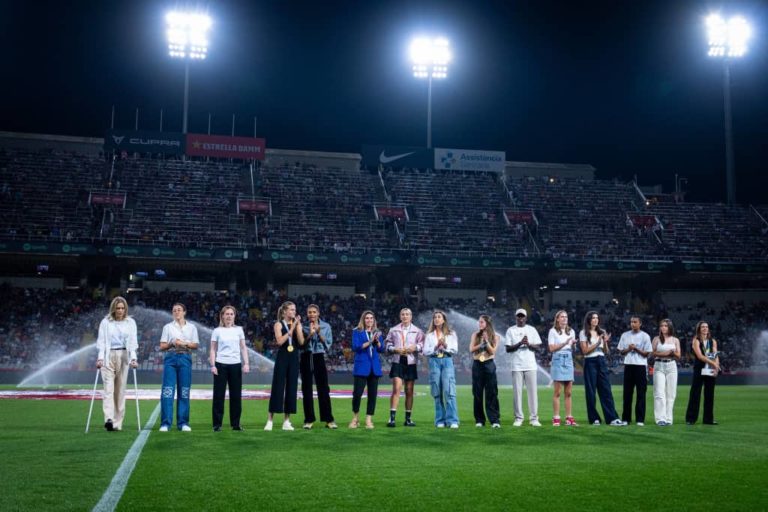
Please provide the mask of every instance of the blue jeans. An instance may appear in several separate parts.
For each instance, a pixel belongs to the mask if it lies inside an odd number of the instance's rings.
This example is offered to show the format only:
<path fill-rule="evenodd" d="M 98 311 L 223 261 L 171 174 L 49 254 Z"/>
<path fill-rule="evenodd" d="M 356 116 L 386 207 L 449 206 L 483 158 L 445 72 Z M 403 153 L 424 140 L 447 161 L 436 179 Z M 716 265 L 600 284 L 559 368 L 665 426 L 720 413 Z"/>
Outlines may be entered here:
<path fill-rule="evenodd" d="M 177 424 L 178 429 L 189 424 L 191 376 L 192 359 L 190 354 L 183 353 L 167 352 L 165 356 L 161 395 L 161 426 L 173 426 L 173 414 L 174 396 L 178 391 Z"/>
<path fill-rule="evenodd" d="M 441 423 L 450 425 L 459 423 L 456 399 L 456 384 L 454 364 L 451 357 L 438 358 L 436 357 L 429 357 L 430 384 L 431 394 L 435 401 L 435 425 Z"/>

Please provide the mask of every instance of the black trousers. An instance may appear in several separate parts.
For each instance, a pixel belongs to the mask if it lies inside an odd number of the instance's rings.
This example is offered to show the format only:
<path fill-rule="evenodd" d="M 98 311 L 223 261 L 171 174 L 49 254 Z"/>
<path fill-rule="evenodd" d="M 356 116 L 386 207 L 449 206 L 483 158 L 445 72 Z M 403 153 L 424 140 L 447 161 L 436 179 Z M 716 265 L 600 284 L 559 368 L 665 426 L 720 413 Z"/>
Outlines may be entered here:
<path fill-rule="evenodd" d="M 625 365 L 624 370 L 623 393 L 623 403 L 622 420 L 631 423 L 632 418 L 631 411 L 634 391 L 637 389 L 637 398 L 635 408 L 635 421 L 645 423 L 646 406 L 647 376 L 647 367 L 643 365 Z"/>
<path fill-rule="evenodd" d="M 500 422 L 500 411 L 498 397 L 498 390 L 495 361 L 491 360 L 483 362 L 474 359 L 472 369 L 472 386 L 474 402 L 474 412 L 475 422 L 485 424 L 486 420 L 486 413 L 489 422 L 493 424 Z M 483 400 L 485 404 L 485 411 L 483 408 Z"/>
<path fill-rule="evenodd" d="M 320 415 L 320 420 L 324 422 L 334 422 L 332 411 L 330 393 L 330 388 L 328 382 L 328 375 L 325 360 L 325 354 L 319 353 L 313 354 L 307 351 L 301 353 L 300 364 L 300 373 L 302 381 L 303 406 L 305 423 L 314 423 L 316 420 L 313 401 L 313 390 L 312 383 L 314 378 L 317 390 Z"/>
<path fill-rule="evenodd" d="M 217 375 L 214 375 L 213 401 L 212 410 L 213 427 L 221 427 L 223 419 L 225 397 L 227 386 L 229 386 L 230 406 L 229 412 L 230 426 L 235 427 L 240 426 L 242 394 L 242 364 L 225 364 L 216 362 L 215 365 L 217 369 Z"/>
<path fill-rule="evenodd" d="M 367 386 L 368 391 L 367 398 L 367 402 L 366 415 L 374 416 L 375 412 L 379 377 L 371 373 L 368 377 L 354 376 L 354 382 L 352 406 L 353 413 L 359 413 L 363 391 Z"/>
<path fill-rule="evenodd" d="M 701 388 L 704 387 L 704 400 L 703 421 L 705 424 L 714 422 L 714 395 L 715 391 L 716 377 L 702 376 L 701 371 L 704 366 L 694 365 L 693 377 L 686 414 L 686 423 L 694 423 L 698 420 L 701 398 Z"/>
<path fill-rule="evenodd" d="M 273 375 L 269 405 L 269 413 L 276 413 L 295 414 L 297 407 L 297 394 L 299 367 L 299 358 L 296 351 L 291 353 L 284 349 L 279 349 L 273 371 Z"/>

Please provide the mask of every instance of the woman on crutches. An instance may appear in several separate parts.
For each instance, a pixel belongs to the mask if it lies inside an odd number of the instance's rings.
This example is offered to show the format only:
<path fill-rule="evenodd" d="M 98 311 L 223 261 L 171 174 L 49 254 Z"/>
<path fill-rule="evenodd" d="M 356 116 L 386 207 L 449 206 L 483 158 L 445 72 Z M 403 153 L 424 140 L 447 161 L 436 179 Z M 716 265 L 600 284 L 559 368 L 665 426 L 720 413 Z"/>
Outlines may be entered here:
<path fill-rule="evenodd" d="M 98 353 L 96 367 L 100 369 L 103 383 L 103 410 L 105 422 L 104 426 L 107 431 L 118 431 L 122 429 L 123 422 L 125 415 L 125 391 L 127 384 L 129 368 L 137 368 L 137 327 L 135 321 L 128 316 L 128 304 L 123 297 L 118 296 L 113 299 L 110 306 L 108 315 L 102 320 L 99 326 L 97 342 Z"/>

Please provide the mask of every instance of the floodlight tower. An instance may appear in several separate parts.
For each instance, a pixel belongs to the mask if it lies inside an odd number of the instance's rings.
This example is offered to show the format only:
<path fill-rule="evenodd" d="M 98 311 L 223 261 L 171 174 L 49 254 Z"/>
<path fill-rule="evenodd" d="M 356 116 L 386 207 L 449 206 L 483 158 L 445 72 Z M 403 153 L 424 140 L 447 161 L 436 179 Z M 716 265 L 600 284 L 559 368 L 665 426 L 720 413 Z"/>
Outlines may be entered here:
<path fill-rule="evenodd" d="M 185 62 L 184 104 L 182 133 L 187 133 L 188 119 L 189 72 L 190 60 L 203 60 L 207 57 L 208 45 L 208 32 L 212 24 L 212 20 L 207 14 L 196 12 L 170 11 L 166 16 L 168 49 L 170 57 L 183 59 Z"/>
<path fill-rule="evenodd" d="M 432 148 L 431 126 L 432 122 L 432 79 L 447 79 L 448 64 L 452 58 L 449 41 L 443 37 L 433 38 L 420 37 L 413 40 L 410 47 L 410 57 L 413 64 L 413 74 L 415 78 L 428 80 L 427 117 L 427 148 Z"/>
<path fill-rule="evenodd" d="M 730 62 L 745 55 L 747 50 L 747 43 L 751 35 L 751 29 L 747 21 L 738 15 L 726 20 L 716 13 L 708 15 L 705 22 L 708 35 L 708 42 L 709 48 L 708 57 L 723 59 L 724 70 L 723 79 L 724 107 L 725 136 L 727 204 L 735 204 L 735 166 L 732 133 L 732 123 L 730 77 Z"/>

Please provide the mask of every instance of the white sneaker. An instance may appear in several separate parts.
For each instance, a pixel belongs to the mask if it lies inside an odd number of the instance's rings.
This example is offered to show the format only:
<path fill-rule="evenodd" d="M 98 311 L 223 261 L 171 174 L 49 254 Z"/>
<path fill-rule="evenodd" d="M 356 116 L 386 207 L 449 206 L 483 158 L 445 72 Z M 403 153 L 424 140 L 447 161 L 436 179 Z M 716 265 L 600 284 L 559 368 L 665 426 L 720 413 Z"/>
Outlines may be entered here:
<path fill-rule="evenodd" d="M 595 420 L 593 423 L 594 426 L 600 426 L 601 424 L 600 420 Z"/>
<path fill-rule="evenodd" d="M 287 431 L 294 431 L 294 428 L 290 422 L 291 421 L 285 421 L 282 426 L 282 430 Z"/>
<path fill-rule="evenodd" d="M 643 427 L 645 426 L 643 422 L 638 422 L 637 421 L 636 426 Z"/>
<path fill-rule="evenodd" d="M 265 431 L 272 431 L 273 427 L 273 422 L 270 420 L 268 420 L 264 428 Z"/>
<path fill-rule="evenodd" d="M 537 420 L 531 420 L 530 423 L 531 426 L 534 427 L 540 427 L 542 426 L 540 422 Z"/>
<path fill-rule="evenodd" d="M 188 432 L 192 431 L 191 427 L 188 425 L 183 425 L 181 429 L 182 432 Z"/>
<path fill-rule="evenodd" d="M 619 427 L 627 426 L 627 423 L 619 419 L 614 419 L 610 424 L 610 426 L 614 426 Z"/>
<path fill-rule="evenodd" d="M 483 423 L 479 423 L 479 422 L 474 425 L 478 428 L 482 428 L 484 426 Z"/>
<path fill-rule="evenodd" d="M 445 428 L 445 423 L 438 423 L 437 425 L 436 423 L 436 428 Z"/>
<path fill-rule="evenodd" d="M 169 431 L 169 427 L 166 425 L 162 425 L 159 429 L 160 432 L 167 432 Z"/>
<path fill-rule="evenodd" d="M 450 426 L 451 429 L 457 429 L 459 428 L 459 424 L 457 423 L 452 423 Z"/>
<path fill-rule="evenodd" d="M 493 429 L 500 429 L 501 427 L 502 426 L 498 423 L 493 423 L 492 426 Z"/>
<path fill-rule="evenodd" d="M 521 427 L 523 424 L 523 420 L 521 419 L 515 419 L 513 423 L 513 427 Z"/>

